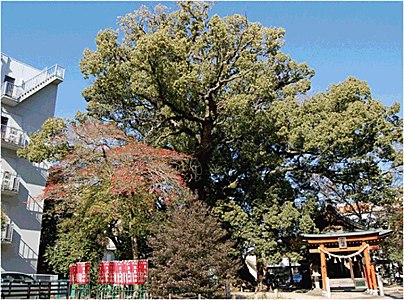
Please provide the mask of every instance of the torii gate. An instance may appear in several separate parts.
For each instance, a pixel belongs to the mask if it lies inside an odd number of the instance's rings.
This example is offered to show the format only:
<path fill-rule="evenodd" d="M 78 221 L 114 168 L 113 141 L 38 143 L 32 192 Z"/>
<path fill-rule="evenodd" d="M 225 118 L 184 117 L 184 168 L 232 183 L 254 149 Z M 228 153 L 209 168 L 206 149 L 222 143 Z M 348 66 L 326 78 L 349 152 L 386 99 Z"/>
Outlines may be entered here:
<path fill-rule="evenodd" d="M 366 282 L 368 289 L 372 292 L 377 292 L 378 286 L 376 277 L 375 268 L 370 259 L 370 250 L 374 250 L 378 249 L 378 244 L 393 231 L 391 230 L 359 230 L 361 231 L 345 232 L 335 232 L 320 234 L 304 234 L 302 235 L 309 248 L 309 253 L 320 253 L 321 271 L 323 289 L 326 290 L 327 266 L 326 259 L 326 255 L 337 258 L 344 259 L 354 257 L 363 253 Z M 343 252 L 350 253 L 345 255 L 337 254 Z M 353 275 L 351 267 L 351 278 Z"/>

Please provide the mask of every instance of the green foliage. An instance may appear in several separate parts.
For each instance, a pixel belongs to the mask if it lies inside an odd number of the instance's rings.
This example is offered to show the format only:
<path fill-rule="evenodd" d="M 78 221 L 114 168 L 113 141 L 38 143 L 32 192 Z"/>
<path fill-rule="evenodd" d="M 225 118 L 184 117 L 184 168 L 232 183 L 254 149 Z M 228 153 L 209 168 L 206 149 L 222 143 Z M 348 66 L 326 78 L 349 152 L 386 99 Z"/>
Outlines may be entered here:
<path fill-rule="evenodd" d="M 381 245 L 381 249 L 383 252 L 383 257 L 391 260 L 395 262 L 403 263 L 403 200 L 402 195 L 394 201 L 392 205 L 389 204 L 382 206 L 382 210 L 378 212 L 378 217 L 374 226 L 386 229 L 389 229 L 393 231 L 385 240 Z"/>
<path fill-rule="evenodd" d="M 48 183 L 40 200 L 53 201 L 46 215 L 56 220 L 57 232 L 56 240 L 51 241 L 45 252 L 47 262 L 55 272 L 66 275 L 71 264 L 81 261 L 89 261 L 95 266 L 102 257 L 110 238 L 117 249 L 115 255 L 117 259 L 138 259 L 140 255 L 144 256 L 143 242 L 150 231 L 150 219 L 157 210 L 176 200 L 186 189 L 180 176 L 182 165 L 189 157 L 170 151 L 148 147 L 125 135 L 114 125 L 100 123 L 84 116 L 78 116 L 79 122 L 70 122 L 69 126 L 64 127 L 48 139 L 37 140 L 44 132 L 38 132 L 30 145 L 23 149 L 28 157 L 43 157 L 47 155 L 54 160 L 58 159 L 50 170 Z M 53 144 L 47 145 L 49 151 L 36 153 L 39 143 L 47 143 L 50 138 Z M 49 127 L 47 123 L 44 127 L 45 132 Z"/>
<path fill-rule="evenodd" d="M 3 209 L 1 209 L 1 230 L 2 232 L 5 228 L 5 226 L 7 222 L 8 217 L 6 215 Z"/>
<path fill-rule="evenodd" d="M 213 195 L 232 182 L 226 177 L 218 182 L 210 176 L 215 165 L 221 167 L 223 163 L 212 158 L 220 154 L 223 147 L 229 146 L 231 126 L 240 126 L 236 133 L 238 137 L 244 128 L 254 124 L 254 120 L 249 120 L 250 114 L 245 115 L 245 110 L 253 105 L 258 109 L 268 106 L 276 98 L 285 99 L 308 90 L 313 72 L 305 63 L 298 64 L 279 50 L 282 45 L 285 32 L 282 28 L 267 28 L 258 23 L 250 23 L 245 16 L 237 15 L 221 18 L 216 15 L 209 19 L 208 12 L 210 4 L 199 2 L 178 2 L 179 9 L 171 13 L 167 12 L 165 6 L 158 5 L 153 13 L 144 7 L 119 19 L 119 30 L 115 32 L 109 29 L 99 33 L 96 38 L 97 51 L 86 49 L 80 65 L 85 78 L 92 78 L 94 83 L 82 92 L 89 104 L 87 108 L 90 114 L 105 120 L 113 120 L 129 132 L 135 132 L 148 144 L 171 148 L 192 155 L 200 162 L 200 178 L 191 178 L 189 186 L 199 192 L 199 197 L 214 205 L 217 198 Z M 246 117 L 240 123 L 239 117 Z"/>
<path fill-rule="evenodd" d="M 294 260 L 299 259 L 304 249 L 299 242 L 300 233 L 317 232 L 313 220 L 323 202 L 348 205 L 367 203 L 390 208 L 403 193 L 394 180 L 402 178 L 402 119 L 398 117 L 399 103 L 386 108 L 379 100 L 373 99 L 367 83 L 351 77 L 340 83 L 331 85 L 326 91 L 306 97 L 314 71 L 304 63 L 298 63 L 281 51 L 284 42 L 285 30 L 281 28 L 267 28 L 240 15 L 221 17 L 208 15 L 211 4 L 200 2 L 179 2 L 177 10 L 170 12 L 160 4 L 151 12 L 144 6 L 118 20 L 119 30 L 106 29 L 96 36 L 96 50 L 85 49 L 80 65 L 84 77 L 91 80 L 91 85 L 82 92 L 88 102 L 87 113 L 76 116 L 78 123 L 85 124 L 88 119 L 94 118 L 118 126 L 123 132 L 107 127 L 98 132 L 99 143 L 90 147 L 85 145 L 91 139 L 79 138 L 61 141 L 59 137 L 72 128 L 79 128 L 68 122 L 52 120 L 45 124 L 43 131 L 32 135 L 30 145 L 18 153 L 32 161 L 69 159 L 70 173 L 66 173 L 63 166 L 55 173 L 61 181 L 72 178 L 70 191 L 83 206 L 82 221 L 91 233 L 105 227 L 117 229 L 122 240 L 115 240 L 118 255 L 123 257 L 133 245 L 141 242 L 127 237 L 146 237 L 148 230 L 143 231 L 150 215 L 146 203 L 157 202 L 164 207 L 161 196 L 151 197 L 143 187 L 150 186 L 150 180 L 143 181 L 121 167 L 120 181 L 108 177 L 113 170 L 97 163 L 106 159 L 105 152 L 92 150 L 103 149 L 101 137 L 115 134 L 114 147 L 125 144 L 131 135 L 145 144 L 189 154 L 196 159 L 198 165 L 191 164 L 182 175 L 187 185 L 210 207 L 230 236 L 237 242 L 233 250 L 242 257 L 251 251 L 258 256 L 277 262 L 285 255 Z M 85 166 L 101 173 L 87 177 L 74 177 L 72 170 Z M 357 210 L 357 218 L 364 226 L 372 226 L 367 219 L 362 219 L 362 211 Z M 126 152 L 114 159 L 128 164 Z M 387 227 L 389 218 L 381 218 L 379 226 Z M 74 179 L 83 183 L 83 188 L 76 189 Z M 65 154 L 80 151 L 80 158 Z M 85 131 L 82 137 L 92 137 L 92 132 Z M 105 240 L 90 236 L 101 245 Z M 133 149 L 144 151 L 133 143 Z M 125 226 L 116 224 L 120 218 Z M 70 207 L 63 207 L 63 211 L 69 212 Z M 154 153 L 158 156 L 165 157 L 162 153 Z"/>
<path fill-rule="evenodd" d="M 54 161 L 58 161 L 66 154 L 71 150 L 71 146 L 67 143 L 59 143 L 57 140 L 58 133 L 59 134 L 66 131 L 68 126 L 71 121 L 60 118 L 55 117 L 47 119 L 42 125 L 42 129 L 30 135 L 30 143 L 22 149 L 19 149 L 17 152 L 18 156 L 29 160 L 32 162 Z"/>
<path fill-rule="evenodd" d="M 163 217 L 157 224 L 154 231 L 154 236 L 149 238 L 149 245 L 153 249 L 150 260 L 151 264 L 151 283 L 153 295 L 166 298 L 171 294 L 176 297 L 196 297 L 200 295 L 207 298 L 223 298 L 225 280 L 230 280 L 232 275 L 236 272 L 239 266 L 239 260 L 231 256 L 230 251 L 233 243 L 227 239 L 227 233 L 220 226 L 219 220 L 212 216 L 207 206 L 203 202 L 192 199 L 180 205 L 171 206 Z"/>
<path fill-rule="evenodd" d="M 85 49 L 80 65 L 84 77 L 92 80 L 92 84 L 82 92 L 88 103 L 88 114 L 106 121 L 114 121 L 128 133 L 135 134 L 146 143 L 172 149 L 192 155 L 199 162 L 198 177 L 186 176 L 188 187 L 198 192 L 198 196 L 212 207 L 224 226 L 237 242 L 237 249 L 241 255 L 252 249 L 258 255 L 278 257 L 282 254 L 297 258 L 302 248 L 296 241 L 300 233 L 317 231 L 312 220 L 320 204 L 326 200 L 347 205 L 366 203 L 390 205 L 399 194 L 393 182 L 392 174 L 403 162 L 395 146 L 402 140 L 402 119 L 398 118 L 399 104 L 386 107 L 372 97 L 367 83 L 351 77 L 340 83 L 331 85 L 327 91 L 310 97 L 305 95 L 310 88 L 310 80 L 315 72 L 304 63 L 298 63 L 281 51 L 285 30 L 281 28 L 267 28 L 240 15 L 223 17 L 207 15 L 210 5 L 202 2 L 178 2 L 178 10 L 169 13 L 164 6 L 158 5 L 153 12 L 143 6 L 138 10 L 119 19 L 117 32 L 107 28 L 96 36 L 96 50 Z M 359 220 L 366 226 L 367 220 Z"/>

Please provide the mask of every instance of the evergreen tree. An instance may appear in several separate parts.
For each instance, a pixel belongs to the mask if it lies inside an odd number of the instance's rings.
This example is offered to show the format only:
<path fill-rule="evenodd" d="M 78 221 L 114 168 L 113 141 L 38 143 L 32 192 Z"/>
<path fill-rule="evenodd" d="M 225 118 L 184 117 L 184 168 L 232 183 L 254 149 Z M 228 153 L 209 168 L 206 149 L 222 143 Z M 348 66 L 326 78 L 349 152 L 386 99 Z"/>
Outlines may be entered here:
<path fill-rule="evenodd" d="M 149 245 L 153 250 L 150 258 L 151 266 L 151 290 L 154 296 L 168 298 L 169 294 L 178 297 L 188 297 L 195 298 L 200 295 L 206 298 L 224 298 L 224 285 L 236 272 L 239 267 L 239 260 L 231 255 L 230 250 L 233 243 L 228 239 L 226 231 L 221 228 L 218 219 L 212 216 L 207 206 L 203 202 L 192 199 L 181 205 L 171 206 L 163 217 L 163 221 L 159 221 L 155 229 L 153 237 L 149 238 Z"/>

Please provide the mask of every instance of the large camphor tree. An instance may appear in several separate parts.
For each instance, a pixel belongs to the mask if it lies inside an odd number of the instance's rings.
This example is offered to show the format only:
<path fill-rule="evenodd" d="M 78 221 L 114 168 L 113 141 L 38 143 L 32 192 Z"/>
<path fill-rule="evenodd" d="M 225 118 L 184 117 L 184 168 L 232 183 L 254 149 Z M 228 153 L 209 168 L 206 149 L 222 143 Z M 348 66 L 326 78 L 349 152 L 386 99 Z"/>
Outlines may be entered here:
<path fill-rule="evenodd" d="M 118 19 L 119 30 L 106 29 L 96 36 L 96 50 L 85 49 L 80 65 L 85 78 L 91 79 L 91 85 L 82 92 L 88 102 L 87 113 L 104 121 L 114 121 L 129 134 L 134 134 L 146 144 L 175 150 L 195 157 L 198 162 L 198 176 L 187 176 L 187 183 L 222 219 L 222 223 L 237 240 L 240 251 L 245 254 L 248 249 L 254 249 L 255 253 L 277 261 L 284 254 L 298 258 L 300 248 L 293 242 L 300 232 L 316 232 L 312 219 L 318 210 L 318 204 L 325 200 L 346 205 L 365 202 L 389 205 L 402 192 L 393 185 L 391 171 L 400 166 L 400 144 L 402 135 L 402 120 L 398 117 L 399 105 L 385 106 L 379 101 L 372 98 L 367 83 L 351 77 L 342 83 L 331 85 L 327 91 L 310 97 L 306 96 L 314 71 L 304 63 L 298 63 L 281 51 L 285 30 L 281 28 L 267 28 L 240 15 L 223 17 L 207 15 L 211 4 L 200 2 L 179 2 L 177 10 L 170 12 L 163 6 L 157 5 L 153 12 L 144 7 Z"/>

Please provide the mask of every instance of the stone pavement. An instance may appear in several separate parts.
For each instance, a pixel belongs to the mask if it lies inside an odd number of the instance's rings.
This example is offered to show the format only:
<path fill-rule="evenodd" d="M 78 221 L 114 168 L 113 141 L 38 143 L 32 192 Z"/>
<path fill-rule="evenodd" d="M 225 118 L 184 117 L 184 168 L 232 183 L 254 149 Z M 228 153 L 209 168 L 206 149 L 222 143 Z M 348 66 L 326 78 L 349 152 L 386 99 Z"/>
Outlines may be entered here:
<path fill-rule="evenodd" d="M 279 291 L 277 298 L 274 292 L 260 292 L 256 293 L 250 292 L 232 292 L 232 298 L 235 299 L 377 299 L 381 300 L 386 299 L 404 299 L 403 294 L 403 286 L 393 285 L 384 287 L 384 297 L 372 295 L 364 291 L 360 291 L 350 290 L 352 291 L 331 290 L 331 298 L 327 298 L 321 294 L 323 293 L 313 290 Z"/>

